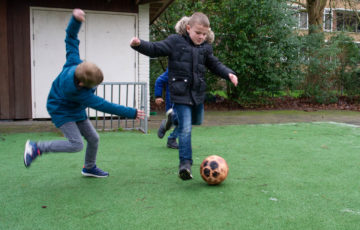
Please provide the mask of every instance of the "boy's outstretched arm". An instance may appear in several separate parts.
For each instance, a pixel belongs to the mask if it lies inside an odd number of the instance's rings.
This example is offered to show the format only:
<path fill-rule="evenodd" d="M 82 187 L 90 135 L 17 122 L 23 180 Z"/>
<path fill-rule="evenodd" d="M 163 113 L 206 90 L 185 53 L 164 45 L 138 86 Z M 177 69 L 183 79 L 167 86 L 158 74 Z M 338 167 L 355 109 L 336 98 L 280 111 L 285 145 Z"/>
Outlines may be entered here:
<path fill-rule="evenodd" d="M 164 40 L 156 42 L 150 42 L 142 40 L 136 37 L 133 37 L 130 42 L 130 46 L 135 50 L 147 56 L 152 57 L 169 56 L 171 53 L 173 49 L 172 44 L 175 44 L 175 42 L 171 40 L 175 38 L 171 34 L 169 37 Z"/>
<path fill-rule="evenodd" d="M 66 91 L 64 92 L 68 99 L 70 100 L 94 109 L 100 111 L 107 113 L 116 115 L 133 119 L 144 119 L 145 116 L 144 111 L 135 109 L 135 108 L 123 106 L 118 104 L 112 103 L 98 96 L 91 93 L 76 94 L 72 94 L 74 93 L 70 91 Z"/>
<path fill-rule="evenodd" d="M 79 51 L 79 44 L 80 42 L 78 38 L 78 34 L 80 30 L 82 22 L 85 21 L 85 12 L 80 9 L 75 9 L 74 8 L 73 13 L 66 30 L 66 36 L 65 40 L 66 46 L 66 62 L 64 66 L 67 66 L 76 65 L 82 62 L 80 58 Z"/>

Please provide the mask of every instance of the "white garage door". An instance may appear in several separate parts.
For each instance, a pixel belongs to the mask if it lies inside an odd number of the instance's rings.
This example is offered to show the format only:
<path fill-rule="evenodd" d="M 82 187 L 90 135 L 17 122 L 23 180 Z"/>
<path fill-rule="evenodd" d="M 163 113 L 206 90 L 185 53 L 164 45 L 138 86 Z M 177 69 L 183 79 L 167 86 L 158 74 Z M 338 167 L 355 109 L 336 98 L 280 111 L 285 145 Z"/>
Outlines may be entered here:
<path fill-rule="evenodd" d="M 81 59 L 96 63 L 102 70 L 104 74 L 104 82 L 135 82 L 136 78 L 136 74 L 135 63 L 136 59 L 135 53 L 129 46 L 129 42 L 132 37 L 136 35 L 136 15 L 130 14 L 86 11 L 86 20 L 83 24 L 79 33 L 80 45 L 80 55 Z M 32 84 L 33 118 L 49 118 L 46 107 L 47 96 L 50 90 L 52 82 L 60 72 L 65 62 L 65 31 L 72 12 L 71 10 L 67 10 L 36 8 L 31 8 L 32 23 L 31 28 Z M 118 100 L 115 97 L 114 101 Z"/>

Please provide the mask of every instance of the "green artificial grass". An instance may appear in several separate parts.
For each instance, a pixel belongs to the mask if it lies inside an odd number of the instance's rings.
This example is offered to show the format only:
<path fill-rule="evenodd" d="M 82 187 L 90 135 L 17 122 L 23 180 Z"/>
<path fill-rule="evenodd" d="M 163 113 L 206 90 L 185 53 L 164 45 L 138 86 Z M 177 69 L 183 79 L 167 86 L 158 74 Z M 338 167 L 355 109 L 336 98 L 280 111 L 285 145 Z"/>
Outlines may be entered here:
<path fill-rule="evenodd" d="M 146 135 L 135 132 L 100 132 L 100 144 L 97 165 L 111 174 L 109 178 L 84 178 L 80 173 L 83 163 L 84 151 L 77 153 L 47 154 L 39 158 L 27 170 L 23 164 L 23 152 L 26 139 L 39 140 L 61 139 L 58 133 L 0 134 L 0 185 L 0 229 L 166 229 L 314 229 L 318 230 L 323 229 L 359 229 L 360 213 L 360 174 L 359 170 L 360 156 L 360 128 L 345 125 L 325 123 L 301 123 L 295 124 L 225 126 L 211 127 L 194 127 L 192 135 L 193 145 L 193 180 L 183 182 L 177 177 L 178 159 L 178 152 L 165 147 L 166 139 L 158 139 L 155 130 Z M 220 186 L 209 186 L 201 178 L 199 171 L 200 164 L 205 157 L 214 154 L 222 156 L 229 164 L 229 176 Z"/>

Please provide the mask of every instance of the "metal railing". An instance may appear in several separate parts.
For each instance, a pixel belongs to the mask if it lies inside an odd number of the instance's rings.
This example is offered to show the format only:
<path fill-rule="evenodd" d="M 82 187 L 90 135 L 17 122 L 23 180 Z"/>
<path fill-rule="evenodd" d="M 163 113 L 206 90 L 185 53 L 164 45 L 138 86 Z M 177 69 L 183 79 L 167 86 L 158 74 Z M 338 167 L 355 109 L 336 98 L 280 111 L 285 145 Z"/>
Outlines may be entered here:
<path fill-rule="evenodd" d="M 143 82 L 104 82 L 97 87 L 95 94 L 101 97 L 110 102 L 122 105 L 127 107 L 131 107 L 145 111 L 145 119 L 141 120 L 131 119 L 111 114 L 106 113 L 89 108 L 87 110 L 87 114 L 97 130 L 139 130 L 147 134 L 148 129 L 147 110 L 148 108 L 147 83 Z"/>

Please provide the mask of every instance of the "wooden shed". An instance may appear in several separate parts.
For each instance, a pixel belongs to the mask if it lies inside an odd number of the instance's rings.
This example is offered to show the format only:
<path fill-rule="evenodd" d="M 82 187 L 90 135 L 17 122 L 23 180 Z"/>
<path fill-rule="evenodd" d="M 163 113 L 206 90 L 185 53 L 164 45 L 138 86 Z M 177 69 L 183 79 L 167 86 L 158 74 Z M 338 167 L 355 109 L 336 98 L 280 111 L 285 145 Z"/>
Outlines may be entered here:
<path fill-rule="evenodd" d="M 73 8 L 82 8 L 86 13 L 86 20 L 83 24 L 79 34 L 80 44 L 80 58 L 96 63 L 104 71 L 105 81 L 136 82 L 149 82 L 149 59 L 132 50 L 129 46 L 129 41 L 134 35 L 145 40 L 149 40 L 149 26 L 174 0 L 62 0 L 58 1 L 38 0 L 0 0 L 0 116 L 0 120 L 32 119 L 49 117 L 46 110 L 46 99 L 52 82 L 60 72 L 65 60 L 65 47 L 64 40 L 66 27 Z"/>

